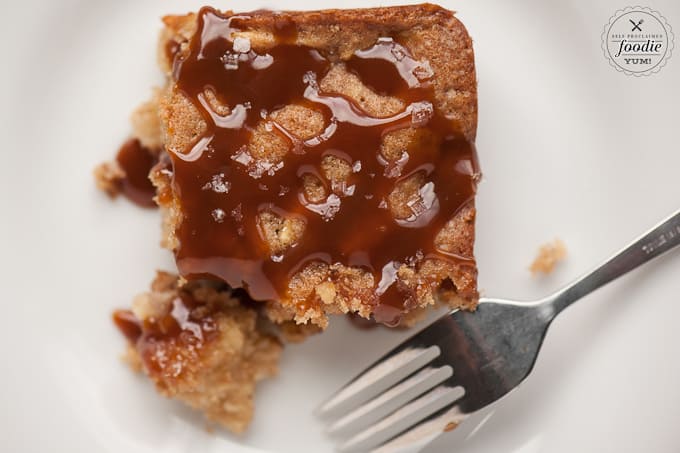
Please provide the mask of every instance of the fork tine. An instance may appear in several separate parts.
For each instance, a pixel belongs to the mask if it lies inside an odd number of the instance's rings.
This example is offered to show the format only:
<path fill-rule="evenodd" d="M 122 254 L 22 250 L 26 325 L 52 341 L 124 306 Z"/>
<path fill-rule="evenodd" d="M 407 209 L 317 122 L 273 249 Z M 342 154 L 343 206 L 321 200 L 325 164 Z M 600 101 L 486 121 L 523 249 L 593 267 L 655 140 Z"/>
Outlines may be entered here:
<path fill-rule="evenodd" d="M 338 451 L 342 453 L 365 451 L 376 447 L 388 440 L 407 430 L 432 414 L 454 403 L 464 395 L 462 387 L 450 387 L 443 384 L 436 387 L 424 395 L 412 401 L 353 437 L 340 446 Z"/>
<path fill-rule="evenodd" d="M 398 347 L 377 361 L 335 394 L 317 410 L 318 415 L 324 416 L 341 413 L 349 410 L 373 398 L 427 364 L 440 355 L 441 350 L 437 345 L 426 347 Z"/>
<path fill-rule="evenodd" d="M 371 453 L 413 453 L 418 452 L 442 433 L 450 431 L 454 429 L 467 418 L 468 414 L 461 412 L 458 402 L 454 402 L 434 413 L 416 425 L 371 451 Z"/>
<path fill-rule="evenodd" d="M 408 402 L 451 377 L 453 373 L 451 366 L 435 367 L 431 365 L 417 372 L 335 422 L 327 429 L 327 433 L 332 435 L 341 434 L 348 434 L 379 420 Z"/>

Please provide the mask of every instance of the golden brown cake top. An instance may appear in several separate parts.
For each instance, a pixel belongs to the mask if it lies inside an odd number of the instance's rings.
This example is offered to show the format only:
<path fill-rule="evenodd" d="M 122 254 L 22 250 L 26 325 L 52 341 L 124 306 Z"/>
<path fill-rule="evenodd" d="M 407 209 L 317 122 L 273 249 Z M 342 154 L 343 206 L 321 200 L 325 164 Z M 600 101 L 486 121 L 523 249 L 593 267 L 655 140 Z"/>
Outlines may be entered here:
<path fill-rule="evenodd" d="M 448 279 L 464 297 L 475 297 L 474 271 L 460 278 L 459 268 L 475 269 L 472 251 L 475 188 L 479 173 L 473 142 L 476 125 L 476 98 L 472 52 L 469 37 L 450 12 L 429 4 L 416 7 L 298 13 L 253 12 L 235 15 L 204 8 L 195 16 L 165 20 L 184 39 L 167 40 L 166 50 L 171 61 L 171 88 L 160 110 L 165 146 L 172 160 L 172 186 L 181 210 L 175 252 L 180 273 L 187 278 L 218 277 L 234 287 L 245 287 L 255 300 L 294 301 L 297 312 L 338 299 L 367 306 L 379 321 L 390 322 L 402 312 L 423 304 L 423 288 L 433 293 Z M 314 292 L 305 291 L 313 281 Z"/>

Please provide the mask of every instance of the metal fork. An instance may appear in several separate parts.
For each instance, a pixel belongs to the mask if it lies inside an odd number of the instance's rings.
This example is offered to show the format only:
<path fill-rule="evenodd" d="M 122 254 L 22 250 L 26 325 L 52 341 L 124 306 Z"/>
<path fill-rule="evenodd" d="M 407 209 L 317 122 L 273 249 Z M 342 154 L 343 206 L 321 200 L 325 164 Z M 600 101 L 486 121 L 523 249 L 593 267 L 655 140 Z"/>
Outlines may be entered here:
<path fill-rule="evenodd" d="M 330 434 L 347 439 L 337 448 L 341 452 L 416 452 L 442 433 L 453 429 L 468 415 L 499 399 L 520 384 L 532 370 L 548 327 L 557 314 L 580 298 L 680 244 L 680 211 L 678 211 L 591 272 L 550 296 L 534 302 L 521 302 L 498 299 L 481 299 L 475 312 L 453 310 L 389 352 L 351 381 L 321 406 L 318 412 L 321 417 L 333 418 L 328 430 Z"/>

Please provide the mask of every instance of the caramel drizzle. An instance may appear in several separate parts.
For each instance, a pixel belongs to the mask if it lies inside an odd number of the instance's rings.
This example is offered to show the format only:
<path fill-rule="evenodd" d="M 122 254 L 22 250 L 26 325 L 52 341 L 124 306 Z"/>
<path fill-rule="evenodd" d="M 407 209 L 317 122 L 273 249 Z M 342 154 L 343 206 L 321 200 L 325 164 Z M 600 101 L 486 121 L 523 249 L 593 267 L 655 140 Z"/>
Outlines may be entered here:
<path fill-rule="evenodd" d="M 183 220 L 177 232 L 180 244 L 175 253 L 180 273 L 187 278 L 219 278 L 233 287 L 245 287 L 255 300 L 286 299 L 290 277 L 314 261 L 360 267 L 371 272 L 377 284 L 370 303 L 394 308 L 382 321 L 408 308 L 414 295 L 397 284 L 396 269 L 402 264 L 417 265 L 427 258 L 474 264 L 471 257 L 463 257 L 436 249 L 434 239 L 445 223 L 474 197 L 478 169 L 474 145 L 463 136 L 455 122 L 436 110 L 429 63 L 418 61 L 393 38 L 381 38 L 373 47 L 358 51 L 344 64 L 375 91 L 401 99 L 407 107 L 395 115 L 383 118 L 372 117 L 351 99 L 337 94 L 321 92 L 318 83 L 332 66 L 330 61 L 313 48 L 295 45 L 295 24 L 286 14 L 277 18 L 277 45 L 257 50 L 233 33 L 248 28 L 249 16 L 224 16 L 210 8 L 203 8 L 198 15 L 198 30 L 190 43 L 188 55 L 175 57 L 173 73 L 177 88 L 192 101 L 209 127 L 185 153 L 172 153 L 174 189 L 181 198 Z M 307 226 L 301 241 L 278 257 L 270 252 L 256 224 L 256 215 L 266 210 L 288 218 L 302 218 Z M 302 141 L 268 118 L 272 111 L 292 103 L 323 112 L 326 128 L 319 136 Z M 280 164 L 257 161 L 247 153 L 247 144 L 257 124 L 264 120 L 291 144 L 291 150 Z M 422 205 L 413 207 L 413 215 L 407 219 L 394 219 L 385 201 L 397 182 L 419 173 L 428 181 L 421 189 Z M 388 132 L 411 127 L 427 128 L 431 137 L 412 146 L 397 163 L 387 161 L 380 153 L 381 140 Z M 329 154 L 344 160 L 354 170 L 343 188 L 336 190 L 320 176 L 320 160 Z M 309 203 L 301 189 L 301 177 L 308 172 L 321 178 L 330 196 L 322 203 Z M 214 91 L 221 102 L 231 107 L 228 115 L 218 115 L 204 97 L 207 89 Z M 204 190 L 216 181 L 220 190 Z"/>

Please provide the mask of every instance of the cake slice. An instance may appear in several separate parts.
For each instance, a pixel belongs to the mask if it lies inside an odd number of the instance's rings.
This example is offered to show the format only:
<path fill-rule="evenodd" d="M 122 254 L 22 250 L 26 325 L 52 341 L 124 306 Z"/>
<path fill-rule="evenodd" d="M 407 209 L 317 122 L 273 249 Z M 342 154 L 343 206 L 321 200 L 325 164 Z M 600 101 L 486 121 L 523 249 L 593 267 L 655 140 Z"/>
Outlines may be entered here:
<path fill-rule="evenodd" d="M 188 280 L 213 278 L 247 290 L 255 300 L 265 301 L 270 318 L 326 326 L 328 313 L 355 313 L 391 325 L 439 301 L 453 307 L 473 308 L 477 302 L 476 267 L 473 255 L 474 227 L 474 196 L 479 174 L 474 143 L 476 128 L 476 87 L 472 43 L 462 24 L 447 10 L 428 4 L 388 8 L 302 12 L 260 11 L 238 14 L 203 8 L 196 14 L 166 17 L 161 43 L 161 65 L 169 78 L 159 103 L 160 127 L 168 160 L 163 170 L 152 174 L 165 212 L 165 245 L 174 251 L 180 275 Z"/>
<path fill-rule="evenodd" d="M 167 84 L 132 114 L 134 136 L 122 146 L 116 161 L 96 169 L 97 184 L 111 195 L 121 194 L 146 207 L 151 196 L 144 175 L 147 171 L 163 214 L 162 245 L 175 253 L 179 274 L 158 273 L 150 291 L 136 298 L 131 310 L 116 311 L 113 319 L 128 340 L 127 362 L 148 375 L 161 393 L 185 402 L 235 433 L 244 431 L 253 415 L 253 391 L 258 380 L 275 375 L 283 341 L 299 341 L 327 326 L 329 314 L 344 313 L 390 325 L 411 325 L 432 304 L 473 309 L 478 300 L 474 254 L 474 198 L 479 172 L 474 144 L 477 110 L 475 71 L 471 41 L 462 24 L 447 10 L 428 4 L 402 7 L 306 12 L 256 12 L 236 14 L 204 8 L 195 14 L 165 17 L 159 45 L 159 62 Z"/>

